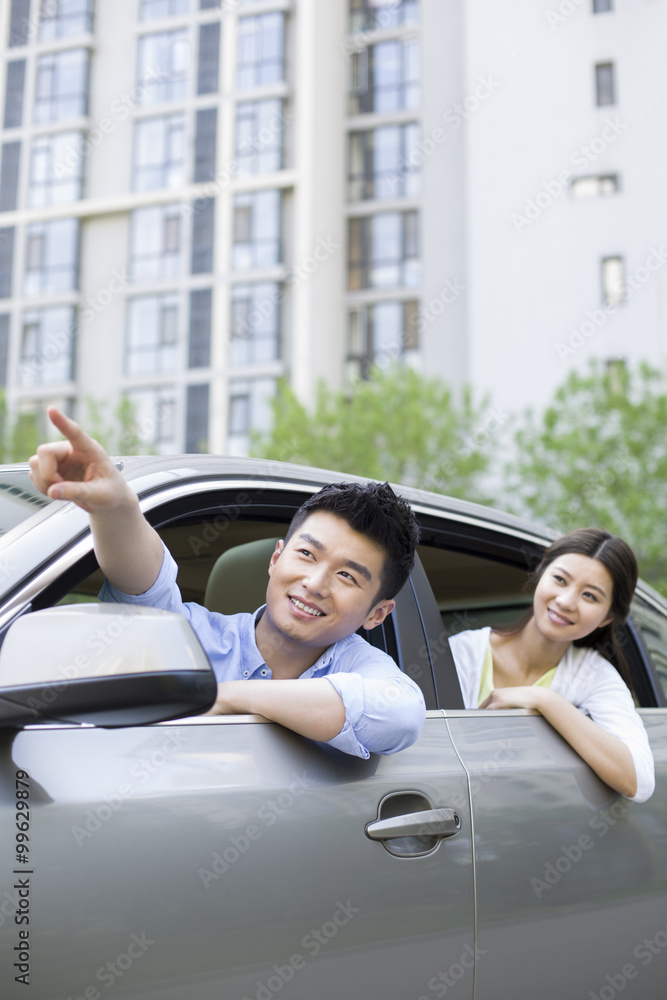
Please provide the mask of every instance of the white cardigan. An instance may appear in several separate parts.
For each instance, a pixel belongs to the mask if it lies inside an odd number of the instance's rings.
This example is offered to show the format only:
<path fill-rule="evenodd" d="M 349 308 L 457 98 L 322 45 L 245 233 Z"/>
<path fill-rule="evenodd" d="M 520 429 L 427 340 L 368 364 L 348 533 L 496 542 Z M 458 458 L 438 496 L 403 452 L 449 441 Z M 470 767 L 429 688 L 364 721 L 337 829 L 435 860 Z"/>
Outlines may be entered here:
<path fill-rule="evenodd" d="M 645 802 L 653 792 L 655 784 L 653 756 L 643 722 L 636 710 L 629 689 L 614 666 L 591 648 L 571 646 L 557 667 L 550 688 L 590 716 L 601 727 L 619 738 L 631 751 L 637 778 L 637 793 L 630 801 Z M 489 644 L 490 626 L 481 629 L 464 631 L 450 637 L 449 641 L 456 667 L 466 709 L 477 709 L 483 664 Z"/>

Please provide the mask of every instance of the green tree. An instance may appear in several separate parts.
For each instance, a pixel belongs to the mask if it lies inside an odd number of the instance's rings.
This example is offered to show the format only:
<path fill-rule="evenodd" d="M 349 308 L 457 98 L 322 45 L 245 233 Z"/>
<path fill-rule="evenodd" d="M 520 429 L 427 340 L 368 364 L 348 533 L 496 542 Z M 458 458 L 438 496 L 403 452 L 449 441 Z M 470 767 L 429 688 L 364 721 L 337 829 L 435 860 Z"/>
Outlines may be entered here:
<path fill-rule="evenodd" d="M 0 463 L 25 462 L 34 453 L 39 442 L 38 420 L 35 414 L 31 412 L 20 413 L 12 420 L 9 414 L 5 394 L 0 389 Z"/>
<path fill-rule="evenodd" d="M 630 372 L 621 364 L 607 368 L 593 362 L 587 374 L 571 373 L 541 417 L 527 412 L 525 422 L 516 435 L 518 456 L 507 477 L 509 496 L 522 506 L 521 513 L 528 512 L 563 534 L 578 527 L 597 525 L 623 537 L 637 552 L 642 577 L 667 594 L 667 398 L 661 373 L 645 364 Z"/>
<path fill-rule="evenodd" d="M 348 390 L 333 392 L 320 383 L 313 413 L 309 413 L 286 383 L 282 382 L 272 403 L 274 423 L 268 437 L 255 439 L 252 453 L 259 457 L 295 462 L 330 469 L 343 474 L 353 474 L 400 483 L 469 499 L 484 501 L 481 481 L 489 466 L 490 442 L 504 420 L 488 409 L 487 399 L 475 404 L 471 391 L 466 389 L 456 401 L 449 388 L 438 379 L 425 378 L 410 368 L 397 366 L 384 372 L 376 369 L 368 380 L 356 380 Z"/>
<path fill-rule="evenodd" d="M 149 454 L 151 450 L 140 444 L 137 423 L 136 407 L 127 397 L 123 396 L 113 411 L 111 421 L 106 415 L 109 403 L 87 396 L 85 401 L 87 414 L 84 426 L 87 432 L 94 438 L 100 442 L 109 454 L 122 455 L 135 455 L 140 453 Z"/>

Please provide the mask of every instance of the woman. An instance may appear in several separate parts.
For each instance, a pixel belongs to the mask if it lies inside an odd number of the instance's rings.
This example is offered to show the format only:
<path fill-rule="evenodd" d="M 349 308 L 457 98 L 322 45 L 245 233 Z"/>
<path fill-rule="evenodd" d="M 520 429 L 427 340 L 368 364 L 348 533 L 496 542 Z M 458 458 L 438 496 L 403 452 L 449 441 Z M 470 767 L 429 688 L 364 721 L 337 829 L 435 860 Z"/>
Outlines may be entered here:
<path fill-rule="evenodd" d="M 606 784 L 633 801 L 644 802 L 654 790 L 654 765 L 648 738 L 629 689 L 629 677 L 615 629 L 626 620 L 637 579 L 637 563 L 628 544 L 600 528 L 584 528 L 560 537 L 547 549 L 531 580 L 535 587 L 532 611 L 514 626 L 505 628 L 470 630 L 451 637 L 450 644 L 458 672 L 466 708 L 498 709 L 521 708 L 538 710 Z"/>

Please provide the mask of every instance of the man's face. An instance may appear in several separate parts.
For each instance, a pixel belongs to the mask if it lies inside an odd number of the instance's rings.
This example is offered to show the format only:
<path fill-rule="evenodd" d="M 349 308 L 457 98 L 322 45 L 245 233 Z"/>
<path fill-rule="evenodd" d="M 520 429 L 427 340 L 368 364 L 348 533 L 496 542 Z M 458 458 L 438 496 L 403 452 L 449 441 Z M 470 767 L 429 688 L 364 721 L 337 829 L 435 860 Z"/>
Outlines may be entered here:
<path fill-rule="evenodd" d="M 378 600 L 386 553 L 384 549 L 350 527 L 343 519 L 324 512 L 315 512 L 304 521 L 287 543 L 278 542 L 270 562 L 266 612 L 270 625 L 287 638 L 322 652 L 333 643 L 357 631 L 360 626 L 370 629 L 381 623 L 394 607 L 394 600 Z"/>

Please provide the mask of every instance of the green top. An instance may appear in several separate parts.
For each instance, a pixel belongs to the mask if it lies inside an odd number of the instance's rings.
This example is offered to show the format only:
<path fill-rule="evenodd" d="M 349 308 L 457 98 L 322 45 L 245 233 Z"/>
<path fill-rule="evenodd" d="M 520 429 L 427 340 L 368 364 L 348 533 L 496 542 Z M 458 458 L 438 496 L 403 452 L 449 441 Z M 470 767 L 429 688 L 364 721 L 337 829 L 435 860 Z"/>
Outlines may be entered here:
<path fill-rule="evenodd" d="M 478 708 L 483 702 L 489 696 L 494 688 L 493 677 L 493 656 L 490 642 L 487 649 L 483 666 L 478 701 Z M 550 687 L 557 668 L 553 667 L 547 671 L 535 682 L 533 686 Z"/>

